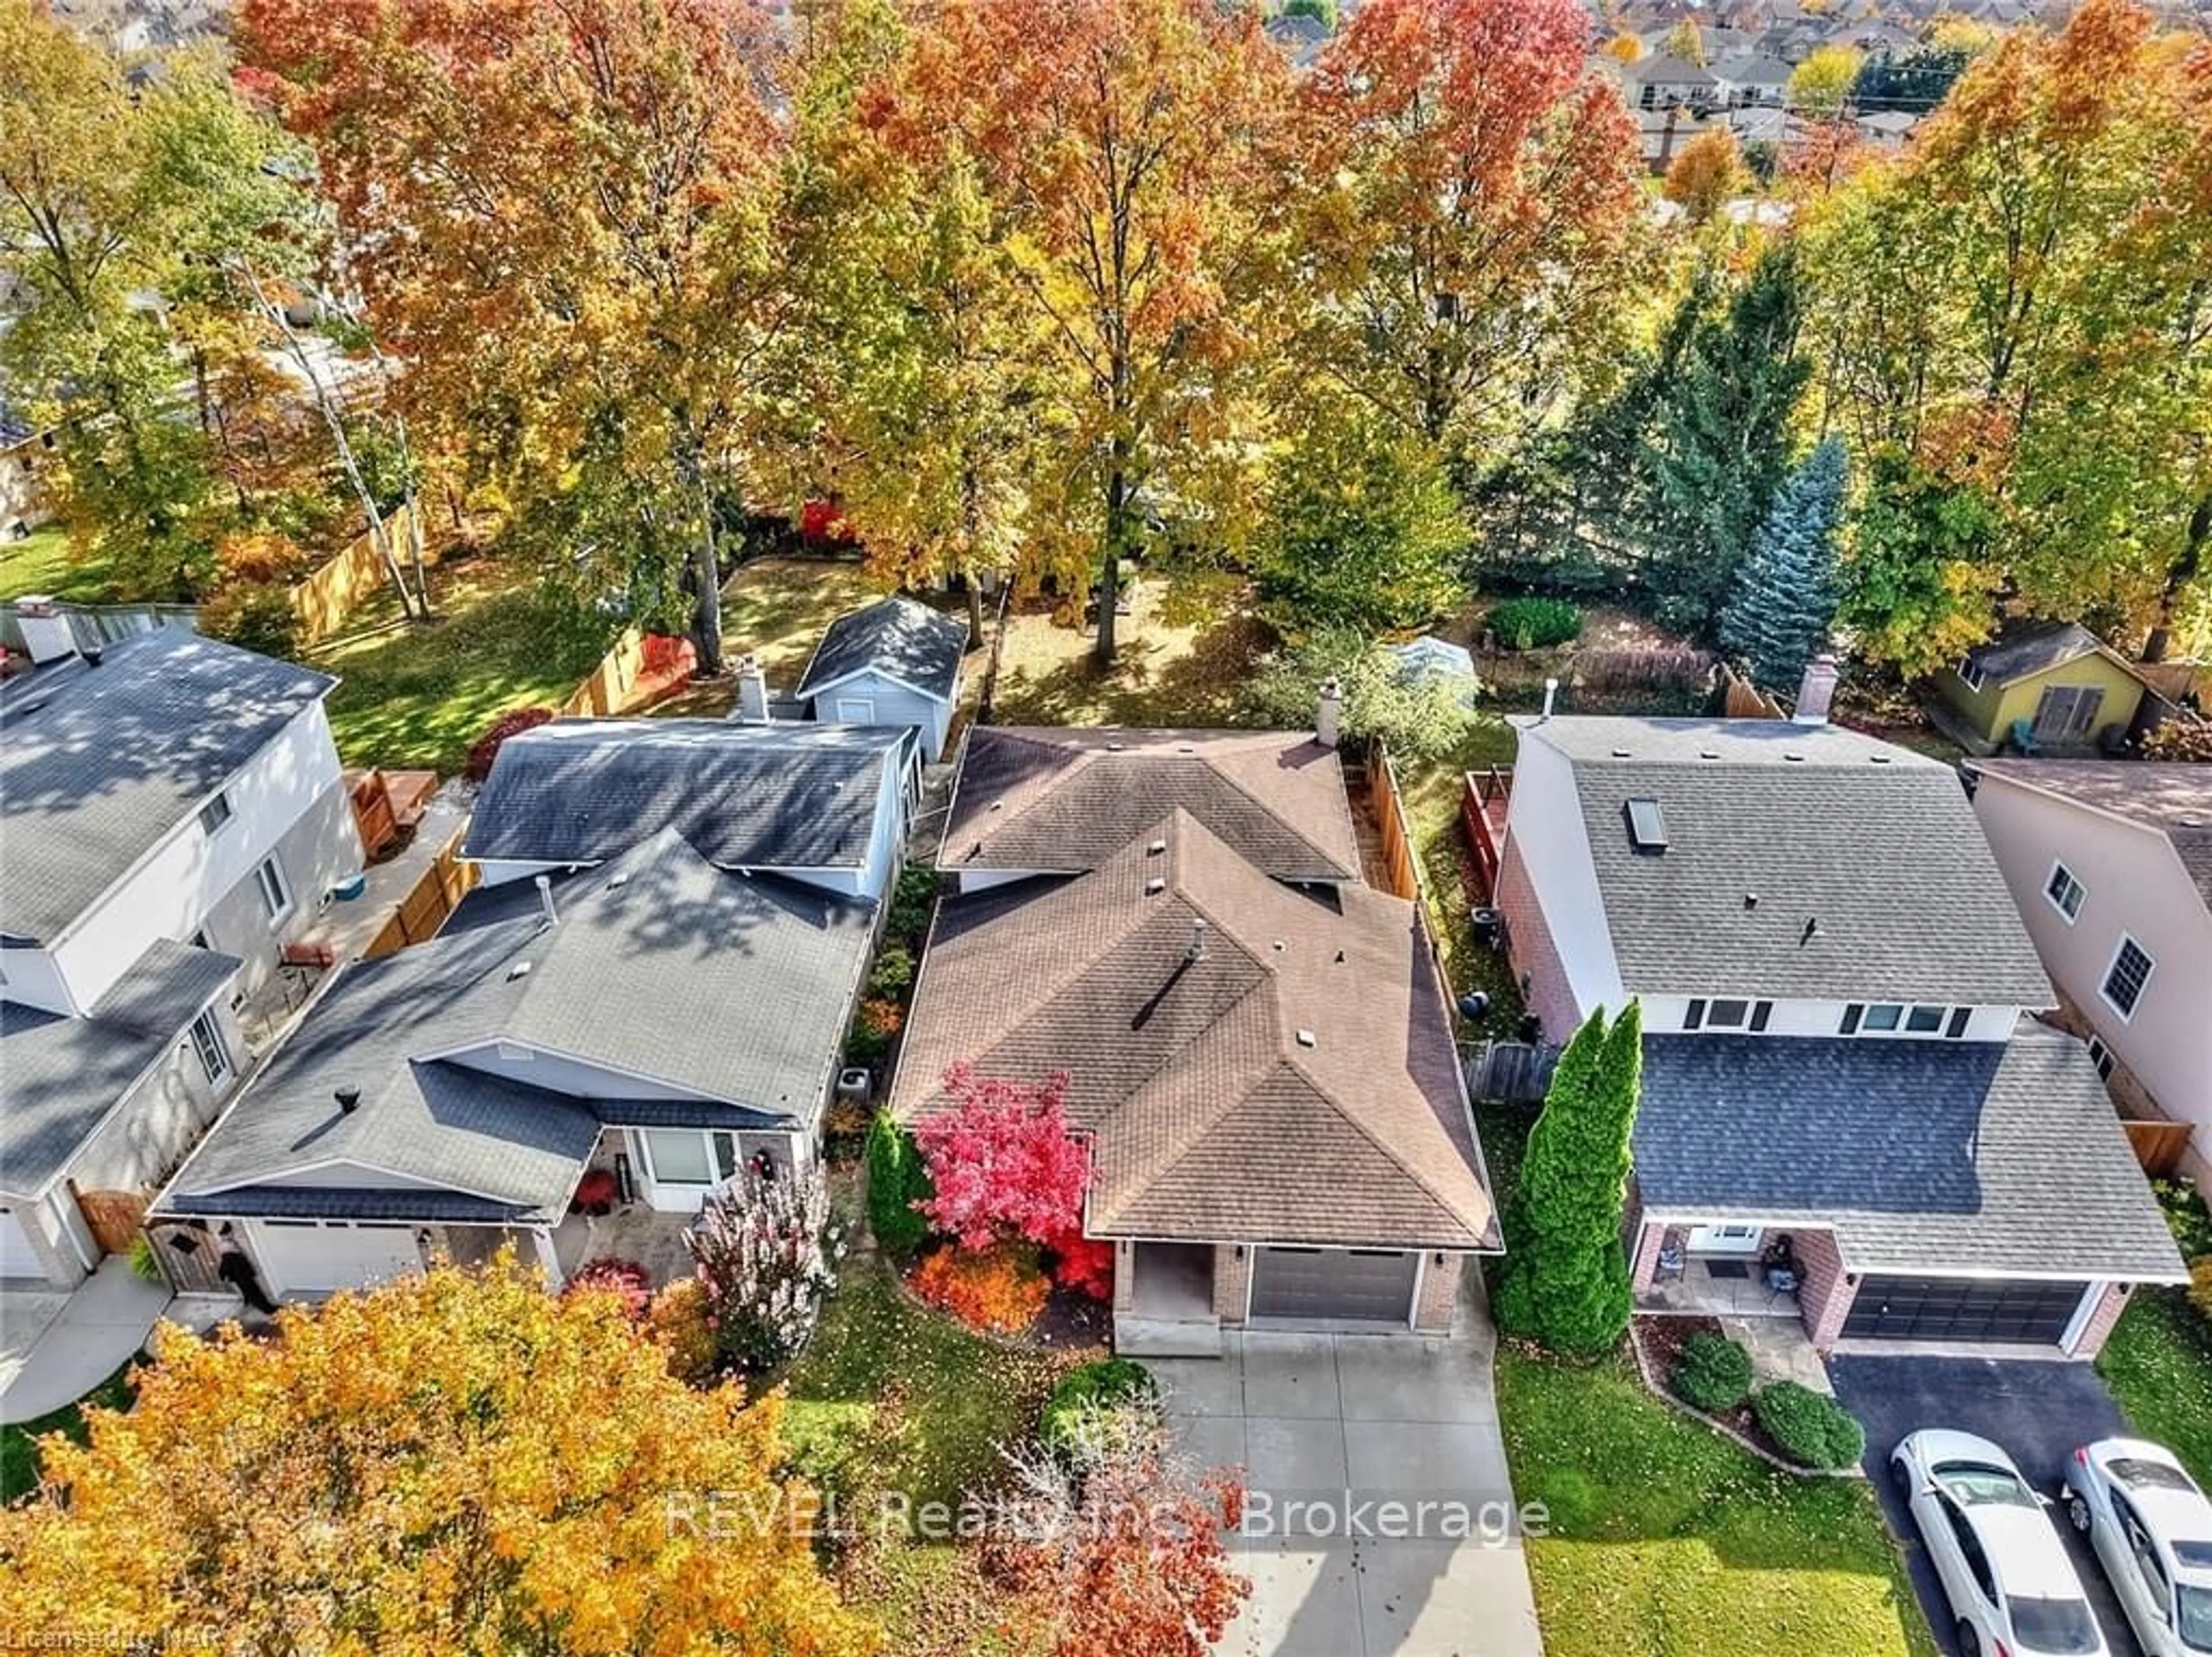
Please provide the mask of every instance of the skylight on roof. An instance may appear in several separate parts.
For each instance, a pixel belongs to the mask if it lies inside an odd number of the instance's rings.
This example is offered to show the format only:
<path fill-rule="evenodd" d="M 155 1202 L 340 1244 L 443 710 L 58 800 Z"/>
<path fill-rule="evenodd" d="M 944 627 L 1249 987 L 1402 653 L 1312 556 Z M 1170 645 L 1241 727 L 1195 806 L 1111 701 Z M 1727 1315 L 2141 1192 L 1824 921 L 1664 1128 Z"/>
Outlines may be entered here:
<path fill-rule="evenodd" d="M 1638 850 L 1663 851 L 1668 844 L 1663 816 L 1658 801 L 1649 797 L 1634 797 L 1626 802 L 1625 809 L 1632 842 Z"/>

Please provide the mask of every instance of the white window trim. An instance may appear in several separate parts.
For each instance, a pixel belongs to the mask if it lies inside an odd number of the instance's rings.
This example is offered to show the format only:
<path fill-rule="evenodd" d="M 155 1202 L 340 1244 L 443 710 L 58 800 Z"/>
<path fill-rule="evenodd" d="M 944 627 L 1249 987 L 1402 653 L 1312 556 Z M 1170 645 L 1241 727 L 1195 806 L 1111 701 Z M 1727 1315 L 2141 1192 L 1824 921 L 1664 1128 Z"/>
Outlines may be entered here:
<path fill-rule="evenodd" d="M 1986 683 L 1986 676 L 1983 670 L 1972 662 L 1971 659 L 1962 659 L 1958 670 L 1958 675 L 1970 691 L 1978 693 L 1984 688 Z"/>
<path fill-rule="evenodd" d="M 210 1087 L 220 1087 L 234 1075 L 234 1065 L 212 1009 L 204 1010 L 187 1027 L 187 1040 Z M 210 1053 L 221 1062 L 217 1066 L 210 1064 Z"/>
<path fill-rule="evenodd" d="M 2131 1022 L 2135 1011 L 2140 1008 L 2156 971 L 2157 961 L 2148 950 L 2129 934 L 2123 932 L 2100 979 L 2099 994 L 2100 998 L 2124 1022 Z M 2123 953 L 2131 946 L 2142 956 L 2147 965 L 2132 1005 L 2124 1008 L 2109 993 L 2113 972 Z"/>
<path fill-rule="evenodd" d="M 650 1177 L 656 1185 L 686 1191 L 714 1191 L 722 1186 L 736 1176 L 736 1171 L 744 1165 L 743 1148 L 736 1130 L 708 1128 L 659 1127 L 632 1129 Z M 708 1177 L 702 1180 L 666 1176 L 658 1168 L 652 1149 L 651 1136 L 657 1134 L 692 1132 L 699 1136 L 705 1152 Z M 732 1142 L 732 1173 L 721 1174 L 714 1136 L 726 1135 Z"/>
<path fill-rule="evenodd" d="M 272 855 L 256 865 L 253 875 L 264 916 L 271 928 L 279 925 L 294 911 L 296 901 L 278 858 Z M 270 887 L 273 884 L 280 901 L 275 908 L 271 909 Z"/>
<path fill-rule="evenodd" d="M 1960 1039 L 1946 1034 L 1960 1003 L 1877 1002 L 1865 1002 L 1854 1003 L 1861 1008 L 1857 1026 L 1845 1037 L 1839 1028 L 1837 1033 L 1845 1039 L 1869 1039 L 1922 1040 Z M 1892 1028 L 1877 1028 L 1869 1023 L 1867 1015 L 1876 1007 L 1895 1006 L 1899 1009 L 1898 1023 Z M 1909 1026 L 1915 1008 L 1934 1007 L 1939 1016 L 1931 1028 L 1915 1029 Z"/>
<path fill-rule="evenodd" d="M 2054 859 L 2043 886 L 2045 899 L 2069 927 L 2075 925 L 2087 895 L 2086 886 L 2063 860 Z M 2076 896 L 2074 910 L 2069 913 L 2059 898 L 2053 895 L 2051 888 L 2057 877 L 2062 874 Z"/>
<path fill-rule="evenodd" d="M 219 789 L 201 805 L 197 817 L 204 833 L 211 838 L 234 819 L 236 813 L 228 799 L 227 790 Z M 209 813 L 220 808 L 222 815 L 211 824 L 209 820 Z"/>

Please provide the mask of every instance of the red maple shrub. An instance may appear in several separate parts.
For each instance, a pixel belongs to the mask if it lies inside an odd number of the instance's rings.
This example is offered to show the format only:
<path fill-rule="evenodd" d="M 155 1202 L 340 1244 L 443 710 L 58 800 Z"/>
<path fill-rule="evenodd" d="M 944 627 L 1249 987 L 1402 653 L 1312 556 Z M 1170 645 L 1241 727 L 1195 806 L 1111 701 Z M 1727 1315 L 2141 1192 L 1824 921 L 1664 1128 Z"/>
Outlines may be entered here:
<path fill-rule="evenodd" d="M 562 1293 L 575 1294 L 596 1291 L 610 1292 L 619 1297 L 625 1315 L 634 1322 L 646 1319 L 653 1302 L 653 1289 L 649 1272 L 641 1263 L 624 1258 L 608 1257 L 586 1263 L 570 1276 Z"/>
<path fill-rule="evenodd" d="M 471 746 L 465 767 L 465 776 L 471 781 L 482 782 L 489 777 L 501 746 L 515 734 L 551 722 L 556 716 L 554 710 L 541 705 L 512 710 L 500 716 Z"/>

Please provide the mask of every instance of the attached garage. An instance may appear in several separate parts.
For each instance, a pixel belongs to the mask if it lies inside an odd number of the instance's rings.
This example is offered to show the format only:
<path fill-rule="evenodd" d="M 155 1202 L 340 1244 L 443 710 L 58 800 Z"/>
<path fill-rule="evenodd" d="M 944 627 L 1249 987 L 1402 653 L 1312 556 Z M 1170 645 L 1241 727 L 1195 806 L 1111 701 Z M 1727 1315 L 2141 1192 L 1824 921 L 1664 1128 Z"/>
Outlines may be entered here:
<path fill-rule="evenodd" d="M 0 1208 L 0 1279 L 48 1279 L 48 1267 L 26 1234 L 23 1222 L 14 1211 Z"/>
<path fill-rule="evenodd" d="M 1255 1258 L 1249 1309 L 1250 1317 L 1321 1321 L 1362 1321 L 1405 1325 L 1410 1324 L 1420 1256 L 1410 1252 L 1261 1247 Z"/>
<path fill-rule="evenodd" d="M 285 1295 L 320 1293 L 362 1287 L 420 1269 L 422 1263 L 412 1225 L 336 1221 L 264 1220 L 253 1222 L 252 1232 L 259 1266 L 272 1292 Z"/>
<path fill-rule="evenodd" d="M 1984 1280 L 1872 1275 L 1863 1279 L 1842 1331 L 1845 1338 L 1966 1342 L 2056 1346 L 2062 1343 L 2092 1284 L 2083 1281 Z"/>

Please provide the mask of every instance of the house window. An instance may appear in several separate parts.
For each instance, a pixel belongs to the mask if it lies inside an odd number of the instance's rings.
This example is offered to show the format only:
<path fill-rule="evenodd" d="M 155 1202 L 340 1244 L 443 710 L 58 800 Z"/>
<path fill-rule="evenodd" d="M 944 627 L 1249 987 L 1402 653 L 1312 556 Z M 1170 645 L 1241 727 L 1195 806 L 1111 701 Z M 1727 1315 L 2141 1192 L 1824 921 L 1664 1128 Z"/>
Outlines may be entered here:
<path fill-rule="evenodd" d="M 1708 1003 L 1703 999 L 1692 999 L 1689 1002 L 1686 1010 L 1683 1028 L 1686 1031 L 1694 1031 L 1701 1028 L 1705 1021 Z"/>
<path fill-rule="evenodd" d="M 2070 925 L 2078 917 L 2087 891 L 2063 862 L 2055 862 L 2045 888 L 2046 899 Z"/>
<path fill-rule="evenodd" d="M 1893 1033 L 1898 1030 L 1902 1021 L 1905 1009 L 1900 1004 L 1872 1004 L 1866 1007 L 1862 1026 L 1866 1032 L 1876 1033 Z"/>
<path fill-rule="evenodd" d="M 638 1130 L 644 1140 L 653 1178 L 659 1183 L 678 1185 L 712 1185 L 733 1177 L 738 1165 L 736 1136 L 728 1131 L 696 1129 L 650 1129 Z"/>
<path fill-rule="evenodd" d="M 189 1027 L 190 1039 L 205 1080 L 211 1085 L 218 1085 L 231 1074 L 231 1064 L 228 1054 L 213 1012 L 204 1012 Z"/>
<path fill-rule="evenodd" d="M 272 923 L 282 920 L 292 907 L 292 899 L 282 869 L 276 858 L 270 857 L 257 866 L 255 878 L 264 914 Z"/>
<path fill-rule="evenodd" d="M 1741 999 L 1716 999 L 1710 1003 L 1707 1016 L 1709 1027 L 1731 1029 L 1743 1027 L 1749 1017 L 1749 1002 Z"/>
<path fill-rule="evenodd" d="M 1984 688 L 1985 679 L 1983 670 L 1971 657 L 1962 661 L 1958 671 L 1959 676 L 1971 691 L 1978 692 Z"/>
<path fill-rule="evenodd" d="M 1866 1008 L 1862 1003 L 1849 1003 L 1844 1009 L 1839 1027 L 1839 1034 L 1846 1036 L 1854 1035 L 1859 1032 Z"/>
<path fill-rule="evenodd" d="M 1971 1008 L 1960 1007 L 1952 1010 L 1949 1021 L 1944 1031 L 1946 1039 L 1955 1039 L 1963 1038 L 1966 1033 L 1971 1018 Z"/>
<path fill-rule="evenodd" d="M 2116 1057 L 2100 1037 L 2092 1036 L 2087 1044 L 2087 1050 L 2100 1079 L 2109 1081 L 2116 1065 Z"/>
<path fill-rule="evenodd" d="M 2124 935 L 2103 982 L 2102 991 L 2105 1000 L 2124 1018 L 2131 1018 L 2155 965 L 2151 957 L 2130 937 Z"/>
<path fill-rule="evenodd" d="M 232 818 L 233 813 L 226 793 L 219 791 L 204 803 L 198 812 L 198 819 L 204 832 L 211 837 Z"/>
<path fill-rule="evenodd" d="M 1909 1012 L 1905 1026 L 1908 1033 L 1933 1034 L 1942 1027 L 1946 1010 L 1943 1007 L 1916 1005 Z"/>

